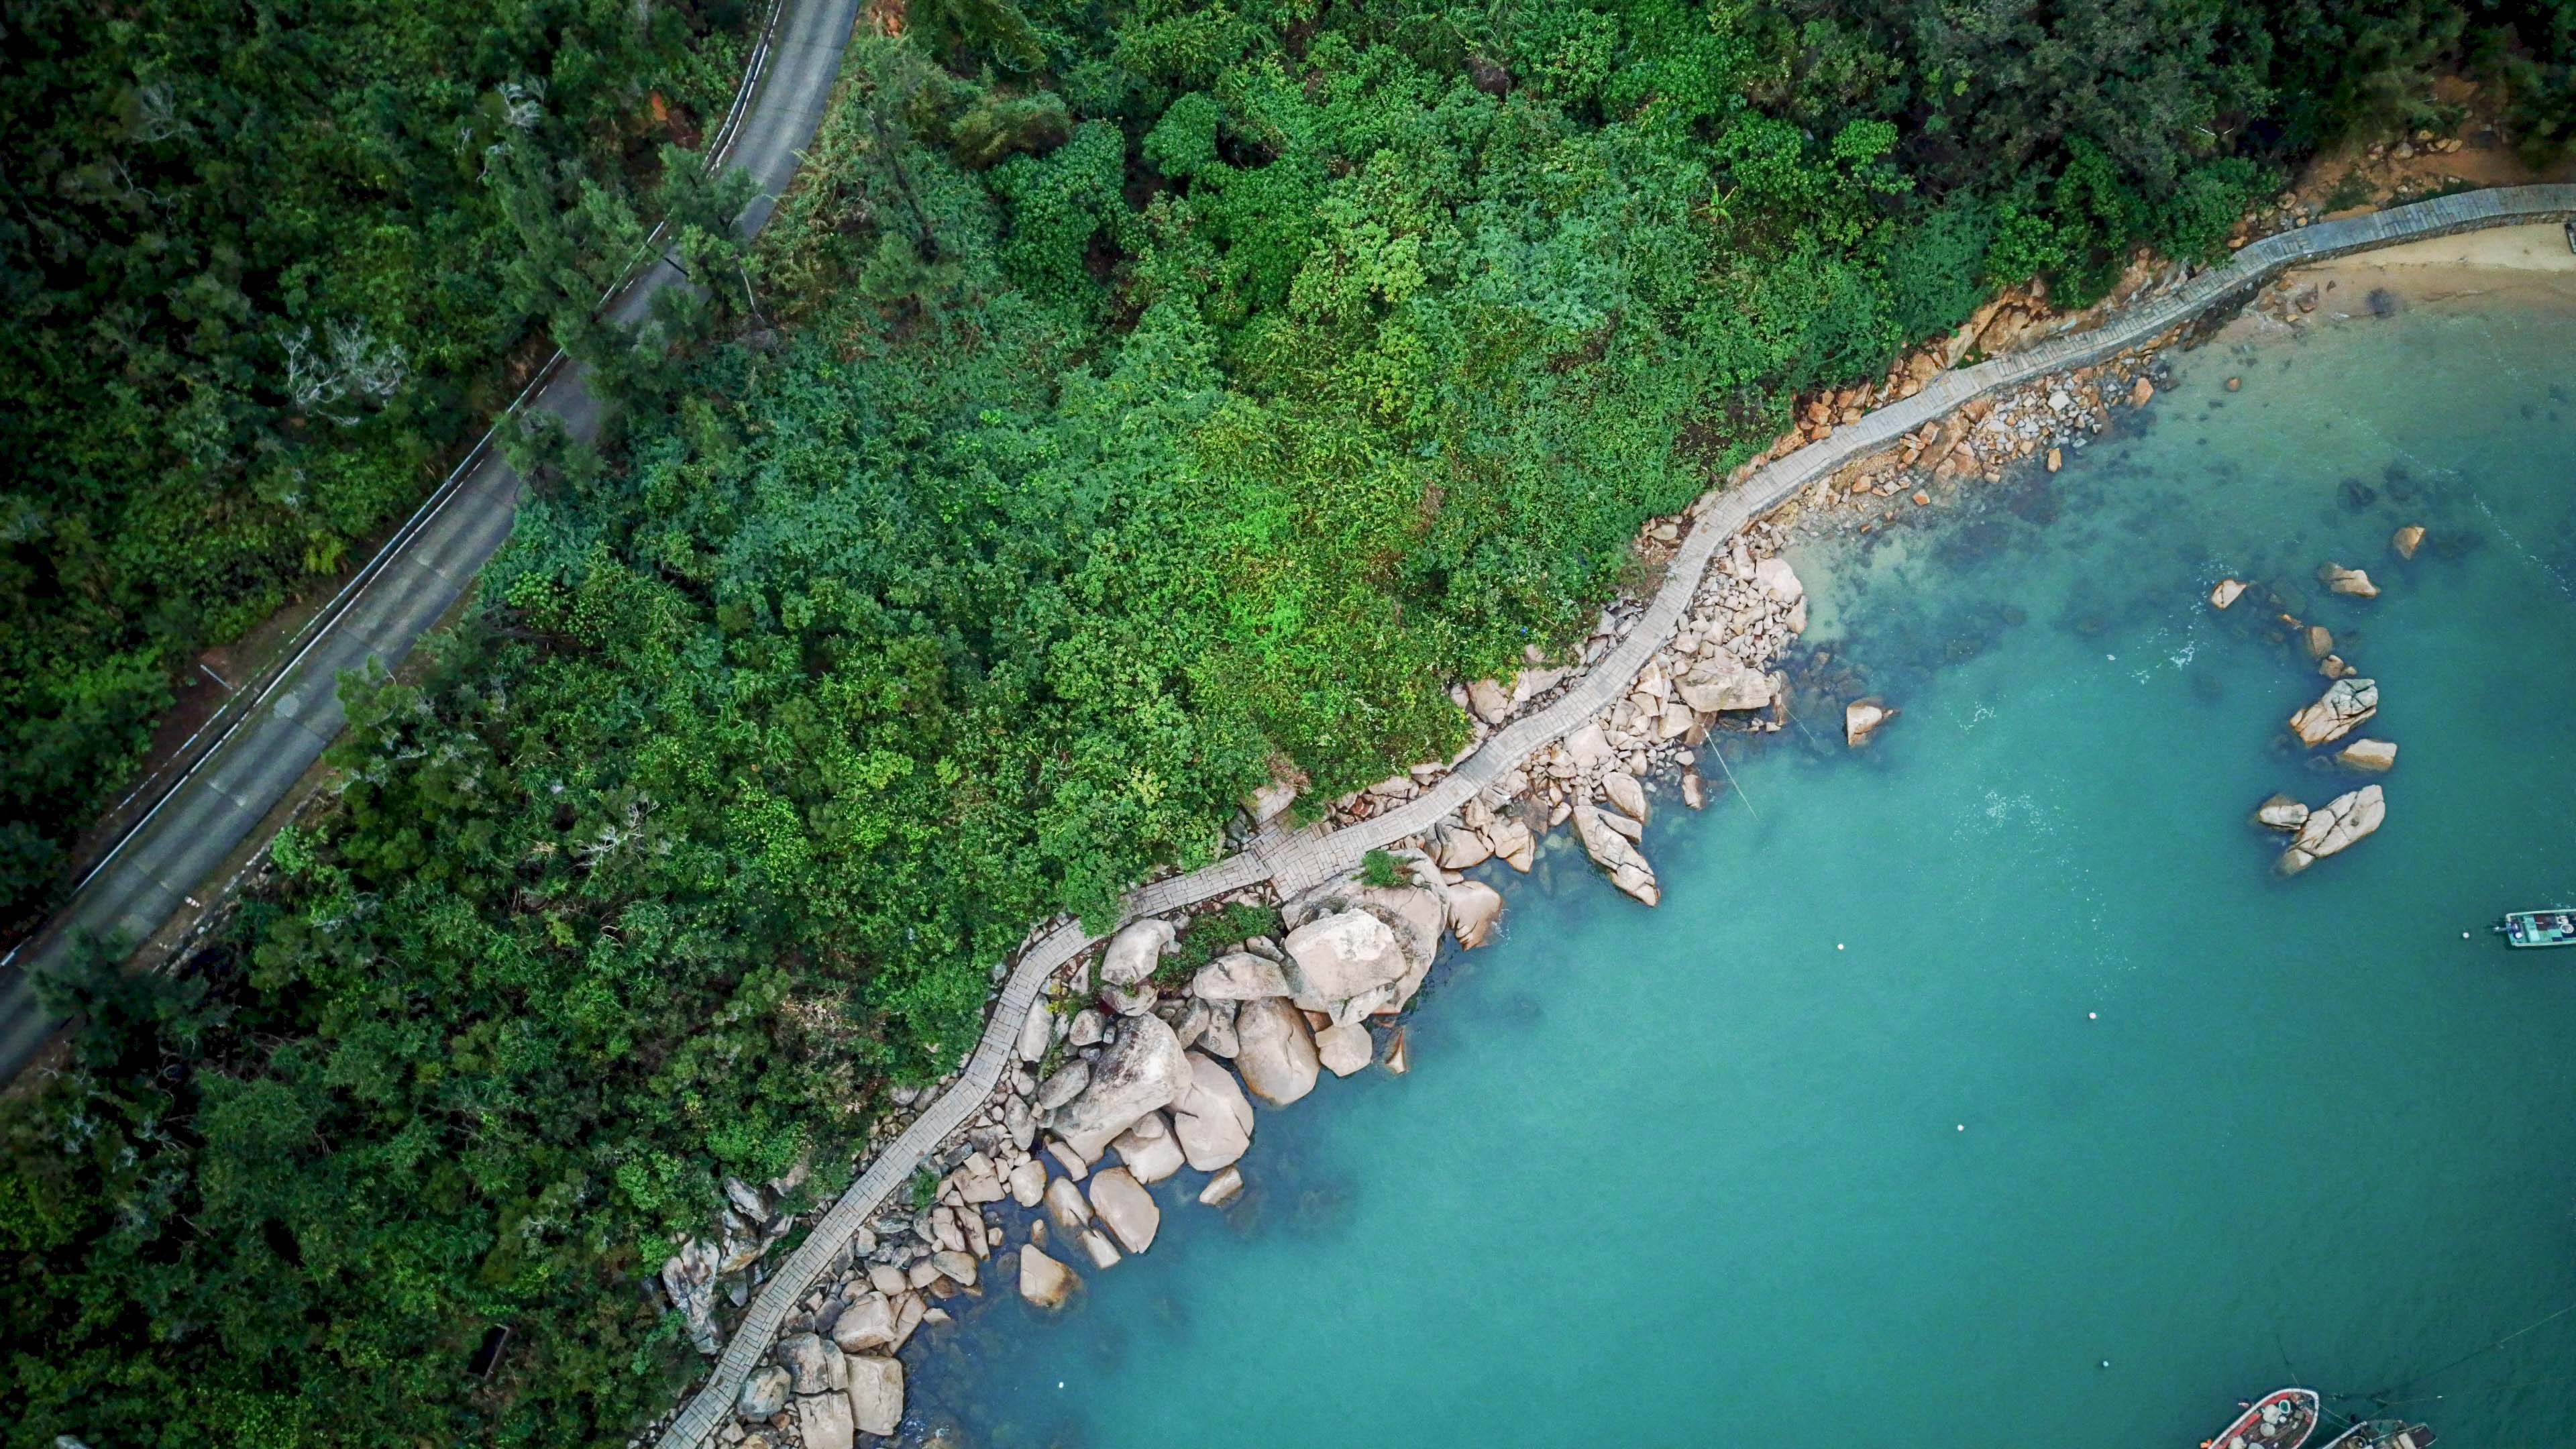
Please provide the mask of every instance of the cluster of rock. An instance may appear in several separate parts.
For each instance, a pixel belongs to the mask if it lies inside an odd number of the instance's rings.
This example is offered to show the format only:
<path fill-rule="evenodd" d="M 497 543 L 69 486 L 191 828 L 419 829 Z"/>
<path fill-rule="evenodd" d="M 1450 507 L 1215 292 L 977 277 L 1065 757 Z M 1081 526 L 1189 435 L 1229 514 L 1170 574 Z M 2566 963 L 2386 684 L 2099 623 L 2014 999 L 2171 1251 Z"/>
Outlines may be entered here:
<path fill-rule="evenodd" d="M 2305 750 L 2340 744 L 2332 760 L 2346 771 L 2382 774 L 2394 767 L 2398 751 L 2395 742 L 2353 735 L 2377 714 L 2381 698 L 2376 680 L 2362 677 L 2336 653 L 2335 637 L 2325 627 L 2302 622 L 2266 589 L 2273 624 L 2309 656 L 2331 682 L 2317 699 L 2294 712 L 2286 721 L 2290 736 Z M 2287 794 L 2274 794 L 2255 808 L 2254 823 L 2292 835 L 2276 865 L 2281 875 L 2296 875 L 2320 859 L 2341 852 L 2377 830 L 2386 815 L 2383 787 L 2372 784 L 2339 795 L 2314 810 Z M 2329 561 L 2315 575 L 2334 594 L 2366 600 L 2378 598 L 2380 590 L 2366 572 Z M 2255 587 L 2232 577 L 2219 580 L 2208 596 L 2214 609 L 2230 610 Z M 2426 538 L 2422 526 L 2406 524 L 2391 537 L 2391 548 L 2400 558 L 2411 560 Z"/>

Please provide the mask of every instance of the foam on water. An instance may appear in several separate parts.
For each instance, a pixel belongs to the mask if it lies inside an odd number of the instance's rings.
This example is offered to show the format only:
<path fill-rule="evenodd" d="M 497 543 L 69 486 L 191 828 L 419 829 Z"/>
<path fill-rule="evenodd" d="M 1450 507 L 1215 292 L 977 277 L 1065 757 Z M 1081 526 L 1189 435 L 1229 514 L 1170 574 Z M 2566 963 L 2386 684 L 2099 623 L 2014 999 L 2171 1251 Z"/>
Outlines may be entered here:
<path fill-rule="evenodd" d="M 2505 953 L 2484 929 L 2500 909 L 2576 898 L 2576 413 L 2559 378 L 2576 352 L 2576 316 L 2417 310 L 2249 350 L 2225 341 L 2190 356 L 2158 405 L 2054 475 L 2012 479 L 1876 536 L 1802 548 L 1818 647 L 1905 711 L 1866 752 L 1844 751 L 1837 720 L 1722 747 L 1738 783 L 1696 817 L 1662 796 L 1646 842 L 1666 888 L 1660 911 L 1626 901 L 1557 844 L 1509 893 L 1505 939 L 1440 967 L 1412 1023 L 1410 1076 L 1366 1072 L 1260 1121 L 1239 1207 L 1198 1208 L 1196 1173 L 1164 1185 L 1161 1237 L 1046 1320 L 1002 1292 L 913 1348 L 916 1423 L 986 1446 L 1531 1446 L 1564 1444 L 2191 1445 L 2229 1419 L 2235 1400 L 2289 1382 L 2397 1398 L 2463 1448 L 2576 1444 L 2576 1314 L 2424 1381 L 2428 1372 L 2576 1300 L 2576 953 Z M 2383 689 L 2369 734 L 2401 744 L 2380 833 L 2290 882 L 2268 873 L 2281 841 L 2244 820 L 2275 789 L 2318 803 L 2356 780 L 2284 746 L 2283 718 L 2324 686 L 2306 657 L 2204 596 L 2219 573 L 2270 582 Z M 2327 595 L 2311 574 L 2327 558 L 2367 568 L 2387 592 L 2370 603 Z M 2412 564 L 2386 545 L 2401 522 L 2432 530 Z"/>

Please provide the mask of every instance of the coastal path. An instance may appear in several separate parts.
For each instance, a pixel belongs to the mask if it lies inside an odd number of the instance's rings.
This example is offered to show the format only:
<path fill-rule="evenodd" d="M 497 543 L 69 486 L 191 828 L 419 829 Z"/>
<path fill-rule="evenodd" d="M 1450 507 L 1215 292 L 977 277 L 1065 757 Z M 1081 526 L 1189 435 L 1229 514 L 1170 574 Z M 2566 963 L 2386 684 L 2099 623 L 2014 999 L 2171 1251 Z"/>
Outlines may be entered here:
<path fill-rule="evenodd" d="M 0 1082 L 12 1078 L 61 1026 L 38 1003 L 34 979 L 65 964 L 83 934 L 141 944 L 198 899 L 191 895 L 264 827 L 345 723 L 336 683 L 343 672 L 399 665 L 422 636 L 470 589 L 477 572 L 510 535 L 521 483 L 496 446 L 500 430 L 529 408 L 555 414 L 578 439 L 596 437 L 601 409 L 580 368 L 557 353 L 425 502 L 288 645 L 283 662 L 264 679 L 244 683 L 221 711 L 142 792 L 159 796 L 96 861 L 46 928 L 0 960 Z M 742 84 L 707 154 L 713 168 L 746 170 L 757 190 L 735 225 L 746 236 L 765 224 L 822 120 L 857 13 L 857 0 L 778 0 L 752 53 Z M 657 229 L 645 248 L 651 258 L 601 301 L 604 314 L 623 323 L 641 320 L 657 291 L 686 282 Z"/>
<path fill-rule="evenodd" d="M 2382 246 L 2494 227 L 2576 218 L 2576 184 L 2468 192 L 2268 236 L 2162 297 L 2120 311 L 2100 326 L 1933 378 L 1918 392 L 1767 465 L 1740 483 L 1707 497 L 1644 615 L 1614 647 L 1548 706 L 1506 725 L 1420 796 L 1400 808 L 1341 829 L 1271 830 L 1242 852 L 1198 871 L 1149 883 L 1130 895 L 1124 920 L 1178 910 L 1268 880 L 1283 900 L 1357 868 L 1364 854 L 1427 832 L 1473 796 L 1625 695 L 1632 681 L 1678 625 L 1718 549 L 1746 525 L 1852 461 L 1872 455 L 1967 402 L 2054 373 L 2098 362 L 2251 293 L 2288 268 Z M 704 1383 L 660 1436 L 660 1449 L 699 1449 L 726 1422 L 743 1379 L 764 1359 L 784 1320 L 832 1267 L 841 1245 L 995 1092 L 1014 1058 L 1019 1030 L 1051 975 L 1101 939 L 1068 922 L 1031 944 L 1004 981 L 981 1039 L 956 1080 L 879 1154 L 760 1288 Z"/>

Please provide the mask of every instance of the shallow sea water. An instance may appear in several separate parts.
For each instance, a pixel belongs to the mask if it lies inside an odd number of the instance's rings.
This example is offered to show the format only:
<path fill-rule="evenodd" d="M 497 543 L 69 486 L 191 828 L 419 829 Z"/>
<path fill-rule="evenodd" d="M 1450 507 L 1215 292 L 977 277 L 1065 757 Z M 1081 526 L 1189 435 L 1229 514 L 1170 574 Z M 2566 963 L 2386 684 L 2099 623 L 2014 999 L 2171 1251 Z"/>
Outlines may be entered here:
<path fill-rule="evenodd" d="M 1261 1119 L 1238 1206 L 1199 1208 L 1195 1172 L 1165 1183 L 1162 1237 L 1047 1320 L 1001 1289 L 913 1351 L 913 1431 L 976 1447 L 1643 1444 L 2191 1446 L 2231 1418 L 2235 1401 L 2286 1383 L 2398 1401 L 2457 1446 L 2576 1445 L 2576 1312 L 2478 1350 L 2576 1301 L 2576 951 L 2506 953 L 2486 929 L 2501 909 L 2576 901 L 2576 310 L 2414 308 L 2252 348 L 2224 340 L 2180 356 L 2175 388 L 2065 468 L 1974 490 L 1875 539 L 1813 542 L 1792 554 L 1816 597 L 1809 639 L 1905 711 L 1865 753 L 1845 752 L 1821 708 L 1783 736 L 1721 743 L 1740 785 L 1694 816 L 1663 794 L 1646 843 L 1666 888 L 1659 911 L 1625 900 L 1559 847 L 1533 878 L 1508 877 L 1507 936 L 1443 964 L 1413 1015 L 1411 1076 L 1368 1071 Z M 2279 841 L 2245 819 L 2275 789 L 2318 803 L 2360 781 L 2287 749 L 2281 722 L 2323 687 L 2306 658 L 2203 595 L 2221 573 L 2274 581 L 2384 692 L 2368 734 L 2400 743 L 2381 832 L 2290 882 L 2267 873 Z M 2371 603 L 2327 596 L 2310 575 L 2326 559 L 2367 568 L 2387 592 Z M 2411 565 L 2386 540 L 2407 521 L 2432 531 Z"/>

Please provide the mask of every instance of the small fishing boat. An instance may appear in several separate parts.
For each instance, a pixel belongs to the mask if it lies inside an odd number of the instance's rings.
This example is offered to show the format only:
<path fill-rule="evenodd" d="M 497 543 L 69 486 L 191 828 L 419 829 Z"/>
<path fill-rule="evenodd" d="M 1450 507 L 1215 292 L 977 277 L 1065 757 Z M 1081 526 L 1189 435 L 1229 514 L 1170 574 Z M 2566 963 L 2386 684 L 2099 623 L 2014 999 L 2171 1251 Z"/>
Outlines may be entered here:
<path fill-rule="evenodd" d="M 2434 1431 L 2424 1424 L 2408 1424 L 2402 1420 L 2358 1421 L 2328 1444 L 2324 1449 L 2426 1449 L 2437 1441 Z"/>
<path fill-rule="evenodd" d="M 2509 948 L 2535 948 L 2576 945 L 2576 908 L 2557 907 L 2548 909 L 2507 913 L 2493 928 L 2505 937 Z"/>
<path fill-rule="evenodd" d="M 2239 1419 L 2212 1439 L 2202 1441 L 2202 1449 L 2300 1449 L 2319 1423 L 2320 1397 L 2314 1391 L 2303 1388 L 2286 1388 L 2275 1391 L 2250 1405 Z"/>

